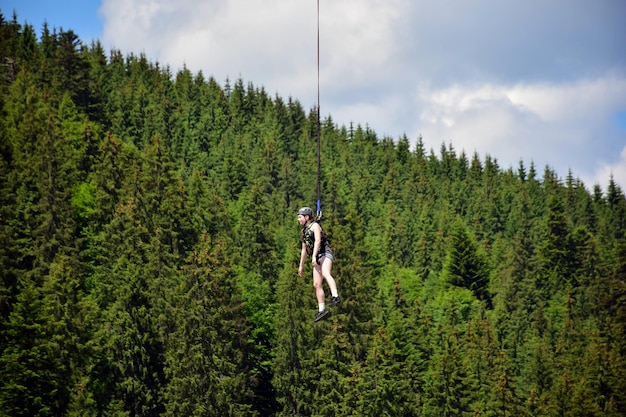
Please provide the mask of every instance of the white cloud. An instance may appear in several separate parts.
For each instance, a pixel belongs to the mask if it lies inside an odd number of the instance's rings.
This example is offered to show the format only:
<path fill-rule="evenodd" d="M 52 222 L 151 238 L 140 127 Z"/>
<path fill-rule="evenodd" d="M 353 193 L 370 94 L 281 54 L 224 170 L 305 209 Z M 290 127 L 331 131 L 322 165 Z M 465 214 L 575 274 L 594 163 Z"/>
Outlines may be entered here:
<path fill-rule="evenodd" d="M 145 52 L 152 59 L 171 66 L 175 71 L 185 65 L 192 70 L 215 76 L 219 80 L 242 78 L 281 96 L 291 95 L 303 100 L 303 105 L 313 104 L 316 98 L 317 74 L 317 10 L 315 1 L 269 0 L 185 0 L 174 2 L 166 0 L 103 0 L 101 12 L 105 18 L 104 43 L 125 52 Z M 320 82 L 329 94 L 340 89 L 358 88 L 386 74 L 381 69 L 388 64 L 394 41 L 393 21 L 398 18 L 407 0 L 321 1 L 320 12 Z"/>
<path fill-rule="evenodd" d="M 626 146 L 624 146 L 617 161 L 613 162 L 603 162 L 597 171 L 593 175 L 588 182 L 584 182 L 590 186 L 598 184 L 605 192 L 611 176 L 615 182 L 620 185 L 622 192 L 626 192 Z"/>
<path fill-rule="evenodd" d="M 562 7 L 565 0 L 549 5 L 539 0 L 532 0 L 505 7 L 497 0 L 481 0 L 469 8 L 453 0 L 432 3 L 403 0 L 320 0 L 320 74 L 322 115 L 330 115 L 338 125 L 367 124 L 381 136 L 398 137 L 405 133 L 413 140 L 421 134 L 427 146 L 438 149 L 441 143 L 451 143 L 458 149 L 496 157 L 502 167 L 533 161 L 540 171 L 547 163 L 563 178 L 569 168 L 586 183 L 607 184 L 609 170 L 626 190 L 626 182 L 618 175 L 623 164 L 616 158 L 626 142 L 624 130 L 611 128 L 610 118 L 615 112 L 626 109 L 626 55 L 617 53 L 626 30 L 619 17 L 624 7 L 612 0 L 600 0 L 596 3 L 573 0 L 577 7 Z M 317 100 L 316 0 L 103 0 L 104 45 L 130 53 L 145 52 L 149 59 L 171 67 L 174 72 L 186 65 L 190 70 L 212 76 L 219 82 L 241 78 L 270 93 L 299 100 L 305 108 L 312 108 Z"/>
<path fill-rule="evenodd" d="M 621 162 L 610 163 L 626 141 L 626 134 L 611 128 L 610 120 L 615 111 L 626 107 L 626 77 L 609 76 L 604 78 L 564 84 L 536 84 L 464 86 L 460 85 L 434 90 L 423 87 L 417 91 L 416 106 L 420 108 L 419 121 L 414 127 L 416 134 L 421 134 L 428 145 L 437 149 L 442 142 L 451 143 L 458 149 L 463 149 L 469 153 L 489 154 L 498 159 L 503 167 L 516 166 L 521 158 L 528 165 L 532 160 L 539 170 L 548 164 L 563 179 L 569 169 L 589 186 L 596 182 L 606 186 L 609 177 L 607 173 L 613 168 L 616 181 L 625 184 L 619 175 Z"/>

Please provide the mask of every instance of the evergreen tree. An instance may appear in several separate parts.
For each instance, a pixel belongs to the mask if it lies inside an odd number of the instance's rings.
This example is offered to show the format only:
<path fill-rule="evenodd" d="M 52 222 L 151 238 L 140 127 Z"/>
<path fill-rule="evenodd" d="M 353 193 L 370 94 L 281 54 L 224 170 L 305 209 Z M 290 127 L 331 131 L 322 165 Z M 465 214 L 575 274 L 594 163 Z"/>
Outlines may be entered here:
<path fill-rule="evenodd" d="M 91 373 L 94 360 L 93 334 L 98 312 L 95 302 L 86 292 L 84 276 L 84 269 L 77 259 L 62 255 L 57 257 L 51 267 L 50 275 L 46 277 L 43 288 L 44 296 L 49 307 L 47 313 L 53 320 L 51 328 L 48 332 L 54 350 L 50 353 L 54 358 L 60 372 L 51 377 L 57 385 L 55 403 L 60 413 L 90 413 L 95 414 L 97 409 L 92 391 L 94 382 Z"/>
<path fill-rule="evenodd" d="M 545 221 L 545 239 L 543 243 L 539 248 L 538 254 L 542 267 L 542 280 L 536 284 L 543 290 L 542 292 L 550 297 L 560 290 L 564 289 L 564 281 L 568 274 L 567 266 L 568 260 L 567 244 L 566 240 L 569 232 L 569 227 L 565 215 L 561 199 L 557 196 L 553 195 L 548 201 L 548 214 Z"/>
<path fill-rule="evenodd" d="M 422 352 L 415 327 L 414 314 L 407 301 L 398 279 L 396 278 L 389 298 L 390 304 L 383 312 L 382 325 L 373 337 L 359 382 L 356 387 L 360 394 L 359 405 L 359 415 L 367 415 L 378 414 L 398 416 L 418 415 L 421 405 L 422 388 L 421 384 Z"/>
<path fill-rule="evenodd" d="M 52 74 L 51 82 L 53 87 L 61 91 L 66 91 L 70 93 L 72 100 L 83 112 L 87 114 L 91 113 L 92 107 L 95 103 L 95 98 L 91 96 L 90 65 L 81 50 L 81 42 L 78 36 L 71 30 L 65 31 L 61 30 L 55 37 L 54 47 L 55 51 L 53 61 L 49 68 Z"/>
<path fill-rule="evenodd" d="M 58 400 L 67 396 L 67 392 L 62 392 L 68 388 L 59 377 L 64 374 L 63 363 L 57 360 L 58 346 L 53 338 L 54 320 L 50 313 L 50 300 L 44 297 L 40 287 L 31 280 L 21 279 L 20 291 L 10 313 L 4 335 L 5 340 L 0 357 L 0 378 L 1 382 L 0 397 L 0 412 L 5 415 L 22 416 L 43 416 L 61 414 L 64 410 Z"/>
<path fill-rule="evenodd" d="M 168 382 L 164 389 L 165 415 L 176 416 L 180 415 L 197 416 L 211 415 L 234 416 L 256 415 L 253 405 L 254 376 L 251 372 L 251 351 L 248 345 L 249 328 L 244 316 L 242 298 L 236 282 L 233 268 L 224 256 L 224 245 L 228 244 L 227 240 L 204 233 L 184 267 L 183 278 L 173 302 L 172 315 L 182 321 L 174 328 L 165 353 L 165 372 Z"/>
<path fill-rule="evenodd" d="M 422 416 L 458 416 L 470 412 L 469 404 L 470 400 L 468 393 L 470 388 L 466 379 L 467 375 L 463 365 L 462 353 L 457 334 L 450 326 L 446 325 L 437 328 L 437 344 L 435 348 L 424 377 L 424 404 L 422 410 Z"/>
<path fill-rule="evenodd" d="M 520 355 L 524 356 L 524 369 L 522 369 L 522 373 L 524 381 L 522 381 L 522 398 L 524 401 L 524 413 L 529 416 L 538 415 L 551 415 L 554 411 L 554 399 L 551 395 L 551 390 L 554 383 L 554 375 L 555 371 L 553 351 L 547 340 L 537 336 L 535 332 L 529 339 Z M 541 313 L 540 309 L 537 313 Z"/>
<path fill-rule="evenodd" d="M 105 230 L 104 246 L 99 247 L 107 261 L 97 267 L 95 272 L 97 285 L 94 291 L 102 310 L 102 325 L 95 339 L 102 349 L 102 357 L 97 365 L 99 374 L 107 376 L 99 393 L 98 403 L 114 412 L 123 412 L 132 415 L 157 415 L 163 412 L 163 401 L 157 394 L 162 389 L 164 380 L 162 361 L 163 343 L 159 336 L 157 317 L 153 312 L 150 276 L 147 267 L 148 229 L 140 220 L 138 209 L 138 196 L 130 195 L 119 207 L 115 217 Z"/>
<path fill-rule="evenodd" d="M 509 358 L 504 351 L 500 351 L 495 358 L 494 363 L 494 367 L 491 376 L 491 381 L 492 387 L 488 404 L 488 407 L 494 415 L 509 417 L 518 416 L 522 414 L 516 391 L 514 369 L 510 362 Z"/>
<path fill-rule="evenodd" d="M 487 263 L 485 258 L 468 232 L 467 228 L 460 218 L 457 218 L 451 237 L 451 242 L 449 251 L 444 266 L 443 279 L 447 282 L 453 285 L 469 289 L 479 299 L 485 302 L 487 307 L 491 308 L 491 297 L 488 290 L 489 273 L 487 269 Z"/>
<path fill-rule="evenodd" d="M 273 384 L 276 394 L 276 399 L 281 408 L 277 415 L 283 416 L 292 415 L 308 416 L 313 414 L 314 404 L 313 390 L 316 382 L 320 377 L 320 370 L 315 366 L 314 347 L 319 341 L 314 336 L 314 332 L 311 325 L 309 304 L 311 299 L 310 282 L 307 278 L 301 278 L 296 275 L 299 258 L 299 245 L 294 244 L 292 249 L 288 249 L 285 258 L 285 263 L 277 284 L 277 303 L 275 324 L 276 332 L 274 348 L 273 373 Z"/>
<path fill-rule="evenodd" d="M 313 390 L 312 416 L 344 416 L 349 415 L 353 411 L 348 409 L 344 400 L 348 392 L 347 380 L 353 363 L 353 358 L 351 354 L 348 337 L 342 325 L 337 317 L 332 317 L 321 322 L 321 326 L 316 326 L 314 330 L 314 339 L 318 342 L 318 347 L 315 351 L 314 365 L 319 371 L 319 378 L 315 383 Z"/>

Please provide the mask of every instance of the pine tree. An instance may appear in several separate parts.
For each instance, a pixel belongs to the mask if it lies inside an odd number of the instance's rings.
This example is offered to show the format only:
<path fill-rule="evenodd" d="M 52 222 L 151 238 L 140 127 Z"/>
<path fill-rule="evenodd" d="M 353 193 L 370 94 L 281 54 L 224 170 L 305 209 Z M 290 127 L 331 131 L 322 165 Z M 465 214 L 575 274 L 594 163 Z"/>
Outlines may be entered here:
<path fill-rule="evenodd" d="M 447 325 L 437 327 L 437 342 L 427 370 L 424 377 L 424 404 L 422 410 L 422 414 L 427 417 L 432 416 L 439 416 L 448 417 L 461 415 L 470 412 L 468 392 L 469 386 L 466 379 L 467 375 L 463 365 L 463 355 L 456 331 Z"/>
<path fill-rule="evenodd" d="M 310 313 L 311 309 L 306 307 L 311 304 L 310 280 L 306 277 L 297 277 L 297 264 L 299 260 L 299 245 L 293 245 L 293 249 L 288 249 L 285 258 L 285 262 L 277 284 L 277 303 L 275 324 L 276 332 L 274 348 L 273 371 L 273 385 L 276 395 L 276 399 L 282 409 L 277 414 L 281 416 L 296 415 L 312 415 L 314 403 L 313 392 L 316 381 L 320 379 L 320 370 L 315 366 L 313 346 L 319 342 L 314 336 Z"/>
<path fill-rule="evenodd" d="M 104 376 L 96 399 L 101 406 L 132 415 L 159 415 L 163 410 L 162 399 L 155 394 L 162 389 L 164 380 L 162 358 L 163 347 L 156 318 L 153 311 L 150 276 L 147 268 L 148 228 L 141 223 L 137 195 L 125 197 L 111 223 L 106 227 L 100 251 L 106 260 L 95 269 L 95 294 L 102 311 L 101 324 L 95 339 L 101 348 L 100 359 L 96 367 L 99 374 Z"/>
<path fill-rule="evenodd" d="M 232 266 L 224 257 L 227 240 L 204 233 L 184 267 L 181 284 L 173 301 L 172 313 L 179 321 L 167 343 L 165 372 L 168 382 L 164 389 L 165 415 L 176 416 L 180 415 L 197 416 L 210 415 L 233 416 L 251 416 L 256 414 L 253 408 L 253 391 L 255 379 L 251 371 L 251 350 L 248 344 L 249 327 L 244 315 L 241 294 L 238 288 Z"/>
<path fill-rule="evenodd" d="M 342 298 L 342 302 L 340 310 L 342 327 L 346 332 L 348 339 L 348 344 L 352 357 L 356 360 L 361 360 L 365 358 L 373 325 L 373 318 L 376 313 L 372 304 L 376 288 L 374 281 L 376 266 L 363 261 L 371 259 L 371 250 L 365 242 L 365 231 L 362 219 L 356 212 L 353 207 L 347 207 L 345 216 L 340 210 L 331 209 L 334 216 L 329 219 L 329 225 L 324 227 L 330 237 L 336 259 L 333 265 L 333 276 L 337 283 L 339 294 Z M 343 225 L 336 221 L 341 217 Z"/>
<path fill-rule="evenodd" d="M 50 273 L 46 278 L 42 290 L 48 306 L 47 312 L 52 322 L 51 328 L 47 332 L 54 349 L 51 353 L 60 369 L 60 373 L 54 376 L 54 382 L 58 385 L 55 403 L 61 413 L 96 413 L 96 406 L 92 390 L 95 382 L 91 371 L 94 361 L 93 333 L 98 313 L 98 309 L 93 299 L 88 295 L 85 285 L 85 269 L 78 260 L 61 254 L 52 265 Z"/>
<path fill-rule="evenodd" d="M 488 290 L 489 274 L 485 257 L 479 250 L 461 219 L 457 217 L 451 237 L 451 242 L 447 257 L 444 266 L 443 279 L 452 285 L 469 289 L 479 299 L 485 302 L 487 307 L 491 309 L 491 297 Z"/>
<path fill-rule="evenodd" d="M 63 409 L 57 400 L 68 395 L 62 391 L 68 388 L 63 386 L 59 376 L 64 374 L 63 363 L 57 360 L 58 347 L 53 339 L 53 319 L 49 312 L 50 300 L 45 298 L 39 285 L 21 276 L 20 291 L 10 313 L 3 337 L 6 341 L 3 345 L 0 357 L 0 378 L 1 382 L 0 397 L 0 412 L 5 415 L 20 416 L 43 416 L 64 413 Z"/>
<path fill-rule="evenodd" d="M 417 335 L 414 311 L 410 308 L 398 279 L 396 278 L 389 297 L 389 306 L 384 309 L 381 326 L 373 338 L 356 388 L 360 394 L 359 405 L 359 415 L 372 415 L 376 414 L 400 416 L 418 415 L 421 405 L 421 373 L 423 365 L 421 347 Z"/>
<path fill-rule="evenodd" d="M 517 395 L 515 384 L 515 379 L 514 370 L 509 358 L 504 351 L 500 351 L 495 358 L 494 368 L 491 377 L 492 388 L 489 403 L 489 407 L 492 411 L 494 415 L 505 417 L 512 417 L 521 415 L 521 409 Z"/>
<path fill-rule="evenodd" d="M 251 337 L 255 351 L 255 371 L 259 380 L 259 395 L 268 397 L 262 402 L 268 405 L 272 402 L 271 395 L 271 373 L 269 367 L 271 360 L 271 342 L 275 331 L 273 321 L 275 305 L 275 287 L 279 272 L 277 268 L 276 243 L 268 231 L 273 225 L 267 196 L 263 191 L 261 184 L 255 181 L 250 192 L 243 192 L 241 199 L 241 212 L 238 216 L 241 222 L 236 229 L 236 243 L 239 249 L 239 256 L 242 262 L 237 277 L 246 305 L 245 312 L 252 327 Z"/>
<path fill-rule="evenodd" d="M 19 267 L 19 244 L 16 238 L 21 225 L 17 221 L 16 216 L 17 206 L 15 185 L 12 180 L 14 173 L 12 165 L 13 151 L 9 142 L 2 140 L 0 144 L 0 220 L 0 241 L 4 243 L 0 244 L 0 335 L 2 333 L 10 311 L 10 306 L 14 303 L 17 292 L 17 278 Z M 0 123 L 0 137 L 8 137 L 4 123 Z M 0 30 L 4 30 L 1 24 Z"/>
<path fill-rule="evenodd" d="M 362 396 L 358 404 L 359 415 L 372 415 L 395 416 L 405 415 L 404 407 L 408 406 L 402 401 L 405 394 L 409 396 L 408 381 L 403 381 L 400 372 L 404 364 L 398 357 L 397 349 L 382 326 L 374 336 L 368 352 L 365 371 L 363 373 L 361 383 L 357 386 Z"/>
<path fill-rule="evenodd" d="M 312 416 L 344 416 L 349 415 L 353 411 L 347 409 L 344 399 L 348 391 L 348 379 L 353 362 L 348 336 L 338 318 L 332 317 L 317 324 L 322 324 L 314 327 L 314 339 L 318 342 L 318 347 L 315 351 L 315 365 L 319 370 L 319 379 L 315 381 L 312 405 Z"/>
<path fill-rule="evenodd" d="M 61 30 L 55 37 L 54 48 L 54 57 L 50 67 L 52 75 L 51 83 L 53 87 L 61 91 L 67 91 L 71 96 L 72 100 L 83 113 L 90 114 L 95 100 L 91 95 L 91 83 L 89 71 L 90 67 L 89 63 L 81 51 L 81 42 L 78 36 L 71 30 L 65 31 Z"/>
<path fill-rule="evenodd" d="M 525 366 L 522 370 L 522 374 L 525 381 L 521 381 L 522 385 L 522 395 L 521 397 L 524 401 L 524 415 L 532 416 L 537 415 L 551 415 L 555 408 L 554 399 L 551 395 L 551 389 L 554 383 L 555 374 L 554 358 L 552 349 L 548 342 L 536 335 L 529 336 L 529 339 L 520 355 L 524 357 Z"/>

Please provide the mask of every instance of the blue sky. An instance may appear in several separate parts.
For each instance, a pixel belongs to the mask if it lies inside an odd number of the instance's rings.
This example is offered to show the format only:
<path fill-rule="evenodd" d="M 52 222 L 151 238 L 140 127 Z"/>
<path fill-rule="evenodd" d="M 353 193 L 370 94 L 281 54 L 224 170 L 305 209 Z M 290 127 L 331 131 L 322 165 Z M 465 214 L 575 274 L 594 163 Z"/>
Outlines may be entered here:
<path fill-rule="evenodd" d="M 66 1 L 50 0 L 0 0 L 0 9 L 7 20 L 12 20 L 14 10 L 17 14 L 19 23 L 27 22 L 33 26 L 39 35 L 45 20 L 50 26 L 73 31 L 78 34 L 83 42 L 90 43 L 91 39 L 101 38 L 103 31 L 103 25 L 99 15 L 98 10 L 102 2 L 101 0 L 71 0 Z"/>
<path fill-rule="evenodd" d="M 320 0 L 321 114 L 331 116 L 338 125 L 361 124 L 394 139 L 406 134 L 413 143 L 420 135 L 427 147 L 438 151 L 442 143 L 450 144 L 458 151 L 496 158 L 503 168 L 533 161 L 540 173 L 547 164 L 564 179 L 569 169 L 589 187 L 597 183 L 605 190 L 611 175 L 626 191 L 626 24 L 626 3 L 622 0 L 527 0 L 523 2 L 500 0 Z M 30 22 L 39 33 L 45 19 L 53 27 L 74 30 L 85 43 L 98 37 L 106 50 L 118 49 L 125 53 L 145 53 L 149 59 L 176 71 L 184 66 L 214 77 L 219 82 L 241 78 L 272 94 L 298 99 L 306 109 L 314 107 L 317 99 L 316 32 L 316 0 L 84 0 L 80 1 L 0 0 L 0 9 L 9 20 L 16 9 L 19 23 Z"/>

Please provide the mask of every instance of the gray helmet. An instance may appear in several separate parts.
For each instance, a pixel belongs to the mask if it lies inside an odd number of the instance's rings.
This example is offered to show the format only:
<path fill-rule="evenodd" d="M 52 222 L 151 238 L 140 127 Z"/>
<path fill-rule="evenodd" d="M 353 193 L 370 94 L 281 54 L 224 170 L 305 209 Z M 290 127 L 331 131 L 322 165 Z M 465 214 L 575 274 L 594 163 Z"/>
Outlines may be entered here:
<path fill-rule="evenodd" d="M 311 218 L 313 218 L 313 210 L 309 207 L 303 207 L 298 210 L 298 214 L 301 215 L 307 215 Z"/>

